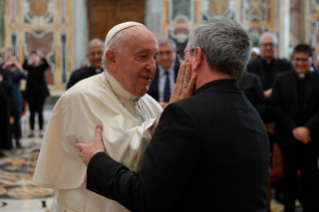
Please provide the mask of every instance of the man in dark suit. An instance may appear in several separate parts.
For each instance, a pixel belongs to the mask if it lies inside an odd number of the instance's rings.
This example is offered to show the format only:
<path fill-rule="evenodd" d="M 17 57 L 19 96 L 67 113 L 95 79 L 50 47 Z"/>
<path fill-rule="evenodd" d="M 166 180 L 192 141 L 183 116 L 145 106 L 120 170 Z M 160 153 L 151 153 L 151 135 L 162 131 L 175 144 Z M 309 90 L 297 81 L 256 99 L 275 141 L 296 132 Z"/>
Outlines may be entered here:
<path fill-rule="evenodd" d="M 265 99 L 261 83 L 259 78 L 258 75 L 252 73 L 246 72 L 245 71 L 242 77 L 238 82 L 239 89 L 243 91 L 246 97 L 254 107 L 260 116 L 262 118 L 266 107 L 265 103 Z"/>
<path fill-rule="evenodd" d="M 310 46 L 305 44 L 299 44 L 294 48 L 292 59 L 293 71 L 278 74 L 275 79 L 273 86 L 273 93 L 271 98 L 273 111 L 276 118 L 275 127 L 275 137 L 280 147 L 282 155 L 284 175 L 284 196 L 285 212 L 295 211 L 295 203 L 297 183 L 297 170 L 301 169 L 301 176 L 302 190 L 300 199 L 305 212 L 312 211 L 317 211 L 318 197 L 317 191 L 318 181 L 317 151 L 319 142 L 319 74 L 316 72 L 310 72 L 309 69 L 311 64 L 312 52 Z"/>
<path fill-rule="evenodd" d="M 159 46 L 159 50 L 156 62 L 157 62 L 155 75 L 152 83 L 149 89 L 148 94 L 158 101 L 162 107 L 165 107 L 169 101 L 171 94 L 173 90 L 173 84 L 175 84 L 180 64 L 176 60 L 176 45 L 174 41 L 168 38 L 163 38 L 158 41 Z"/>
<path fill-rule="evenodd" d="M 67 85 L 67 89 L 71 88 L 74 85 L 78 82 L 84 79 L 95 75 L 102 72 L 101 64 L 102 60 L 102 56 L 104 51 L 104 43 L 102 40 L 98 39 L 95 38 L 90 41 L 89 46 L 88 52 L 86 56 L 89 62 L 86 66 L 74 71 L 73 72 Z"/>
<path fill-rule="evenodd" d="M 265 123 L 273 122 L 273 118 L 270 109 L 270 98 L 272 93 L 272 89 L 271 89 L 274 78 L 276 74 L 282 72 L 286 71 L 291 70 L 291 64 L 287 60 L 283 59 L 275 58 L 275 54 L 278 44 L 278 40 L 276 36 L 272 33 L 266 32 L 260 37 L 259 41 L 260 55 L 256 59 L 249 62 L 247 66 L 247 71 L 258 75 L 261 81 L 265 96 L 266 100 L 266 109 L 265 114 L 263 118 Z"/>
<path fill-rule="evenodd" d="M 191 211 L 256 212 L 266 211 L 266 204 L 269 169 L 269 145 L 265 128 L 259 115 L 239 89 L 236 81 L 241 77 L 249 58 L 251 43 L 250 37 L 245 29 L 233 20 L 223 18 L 208 20 L 197 26 L 190 35 L 189 42 L 184 52 L 178 56 L 182 62 L 175 89 L 170 99 L 170 103 L 165 109 L 161 117 L 152 139 L 144 155 L 143 163 L 137 172 L 133 172 L 121 164 L 116 162 L 103 151 L 104 147 L 101 136 L 101 128 L 97 126 L 95 142 L 91 144 L 78 143 L 74 145 L 81 150 L 80 155 L 88 166 L 87 175 L 87 189 L 117 201 L 132 211 L 166 211 L 181 211 L 186 212 Z M 195 91 L 191 97 L 178 101 L 184 95 L 183 91 L 192 91 L 193 87 Z"/>

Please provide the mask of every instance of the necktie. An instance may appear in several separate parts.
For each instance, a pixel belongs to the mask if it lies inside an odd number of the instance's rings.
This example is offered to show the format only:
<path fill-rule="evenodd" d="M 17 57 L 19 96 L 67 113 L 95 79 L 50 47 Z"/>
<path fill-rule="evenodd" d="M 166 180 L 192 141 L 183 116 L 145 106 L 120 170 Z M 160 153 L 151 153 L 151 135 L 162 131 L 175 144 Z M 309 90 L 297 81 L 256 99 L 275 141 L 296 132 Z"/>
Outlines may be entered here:
<path fill-rule="evenodd" d="M 168 71 L 165 71 L 166 79 L 164 90 L 164 102 L 169 102 L 170 96 L 170 86 L 171 86 L 170 84 L 169 75 Z"/>

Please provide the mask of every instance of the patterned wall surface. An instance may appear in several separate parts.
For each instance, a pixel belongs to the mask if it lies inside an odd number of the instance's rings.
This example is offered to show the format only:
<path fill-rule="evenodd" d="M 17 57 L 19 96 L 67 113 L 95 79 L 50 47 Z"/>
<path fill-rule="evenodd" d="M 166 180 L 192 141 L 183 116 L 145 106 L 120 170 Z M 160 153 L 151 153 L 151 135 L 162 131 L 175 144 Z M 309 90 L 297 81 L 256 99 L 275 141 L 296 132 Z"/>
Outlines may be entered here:
<path fill-rule="evenodd" d="M 236 20 L 245 27 L 246 27 L 252 37 L 254 46 L 257 46 L 260 35 L 265 31 L 274 31 L 274 0 L 186 0 L 182 1 L 174 0 L 163 0 L 162 32 L 162 36 L 167 36 L 173 39 L 177 42 L 178 52 L 182 52 L 187 42 L 187 38 L 190 30 L 204 20 L 215 17 L 225 17 Z"/>
<path fill-rule="evenodd" d="M 51 91 L 55 91 L 59 92 L 64 90 L 68 79 L 69 73 L 72 69 L 72 48 L 71 35 L 72 29 L 70 17 L 72 6 L 72 0 L 6 0 L 5 21 L 6 25 L 5 34 L 5 45 L 11 47 L 21 63 L 26 59 L 30 51 L 37 49 L 41 50 L 51 67 L 50 69 L 46 71 L 46 79 Z"/>
<path fill-rule="evenodd" d="M 319 41 L 319 0 L 310 0 L 309 4 L 307 6 L 308 11 L 310 11 L 306 13 L 309 14 L 306 18 L 307 19 L 306 22 L 307 23 L 309 28 L 308 35 L 309 43 L 313 46 L 315 46 Z"/>

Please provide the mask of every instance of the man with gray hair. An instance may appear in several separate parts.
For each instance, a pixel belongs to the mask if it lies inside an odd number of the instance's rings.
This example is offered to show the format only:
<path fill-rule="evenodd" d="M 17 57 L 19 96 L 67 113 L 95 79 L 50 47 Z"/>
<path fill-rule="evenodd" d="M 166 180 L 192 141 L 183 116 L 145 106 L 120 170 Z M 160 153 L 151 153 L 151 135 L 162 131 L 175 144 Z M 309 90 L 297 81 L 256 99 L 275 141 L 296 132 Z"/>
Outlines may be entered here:
<path fill-rule="evenodd" d="M 251 41 L 247 31 L 234 20 L 223 18 L 208 20 L 197 26 L 191 33 L 185 51 L 178 56 L 182 63 L 174 92 L 170 100 L 170 104 L 165 108 L 152 139 L 144 155 L 143 163 L 137 172 L 130 171 L 128 168 L 112 159 L 104 150 L 102 140 L 107 140 L 109 135 L 101 137 L 101 127 L 96 126 L 95 141 L 90 144 L 78 143 L 74 146 L 80 150 L 80 156 L 88 167 L 87 174 L 87 189 L 117 201 L 132 211 L 147 212 L 168 212 L 221 211 L 226 212 L 243 211 L 266 212 L 266 205 L 269 169 L 269 147 L 267 133 L 261 119 L 256 111 L 239 89 L 236 81 L 240 79 L 248 61 L 250 53 Z M 194 88 L 193 96 L 173 103 L 178 97 L 174 94 L 190 88 Z"/>
<path fill-rule="evenodd" d="M 93 38 L 89 43 L 88 51 L 86 55 L 86 57 L 89 63 L 85 66 L 78 69 L 74 71 L 73 72 L 67 85 L 67 89 L 71 88 L 74 85 L 78 82 L 82 80 L 95 75 L 102 72 L 103 70 L 101 66 L 102 57 L 104 50 L 104 43 L 101 39 Z"/>
<path fill-rule="evenodd" d="M 155 75 L 152 83 L 148 92 L 149 95 L 159 102 L 162 107 L 165 107 L 169 101 L 171 94 L 173 91 L 173 84 L 175 84 L 180 64 L 176 60 L 176 55 L 177 51 L 176 49 L 176 45 L 174 41 L 168 38 L 161 38 L 158 42 L 159 46 L 159 50 L 156 62 L 157 62 Z"/>
<path fill-rule="evenodd" d="M 250 61 L 247 66 L 247 71 L 253 73 L 257 74 L 260 78 L 263 87 L 264 93 L 266 100 L 266 109 L 265 114 L 263 118 L 265 123 L 269 122 L 273 122 L 273 118 L 270 111 L 270 99 L 272 92 L 272 85 L 276 74 L 281 72 L 288 71 L 292 69 L 291 63 L 284 59 L 275 58 L 275 54 L 278 44 L 278 40 L 275 34 L 269 32 L 265 32 L 259 39 L 259 43 L 260 53 L 255 60 Z"/>

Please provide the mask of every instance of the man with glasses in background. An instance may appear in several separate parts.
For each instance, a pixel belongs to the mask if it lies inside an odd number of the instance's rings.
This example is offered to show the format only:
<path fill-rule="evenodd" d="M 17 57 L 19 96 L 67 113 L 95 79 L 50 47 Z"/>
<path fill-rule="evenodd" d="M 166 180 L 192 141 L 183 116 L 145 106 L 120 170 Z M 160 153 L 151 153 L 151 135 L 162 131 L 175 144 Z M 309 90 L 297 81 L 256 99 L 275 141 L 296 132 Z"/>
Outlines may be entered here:
<path fill-rule="evenodd" d="M 278 44 L 278 40 L 276 36 L 272 33 L 266 32 L 260 37 L 259 41 L 260 55 L 254 60 L 250 61 L 247 67 L 247 71 L 257 74 L 260 78 L 263 87 L 264 93 L 266 100 L 266 109 L 265 114 L 263 118 L 265 123 L 274 122 L 270 111 L 270 99 L 272 92 L 271 88 L 275 75 L 280 72 L 291 70 L 291 64 L 287 60 L 283 59 L 275 58 L 275 54 Z"/>
<path fill-rule="evenodd" d="M 301 190 L 300 201 L 303 207 L 304 212 L 318 212 L 318 172 L 317 157 L 319 142 L 319 73 L 310 70 L 312 55 L 312 51 L 310 46 L 305 44 L 299 44 L 294 49 L 292 59 L 293 71 L 281 73 L 275 77 L 272 89 L 271 104 L 275 119 L 275 138 L 279 145 L 281 150 L 283 165 L 284 176 L 283 181 L 283 195 L 285 207 L 285 212 L 295 212 L 295 200 L 297 196 L 298 168 L 301 172 Z"/>
<path fill-rule="evenodd" d="M 161 38 L 158 42 L 159 46 L 159 50 L 156 62 L 157 62 L 155 75 L 152 83 L 148 92 L 148 94 L 158 101 L 163 108 L 166 106 L 169 101 L 171 94 L 173 91 L 173 84 L 175 84 L 180 64 L 176 60 L 176 45 L 174 41 L 168 38 Z"/>

